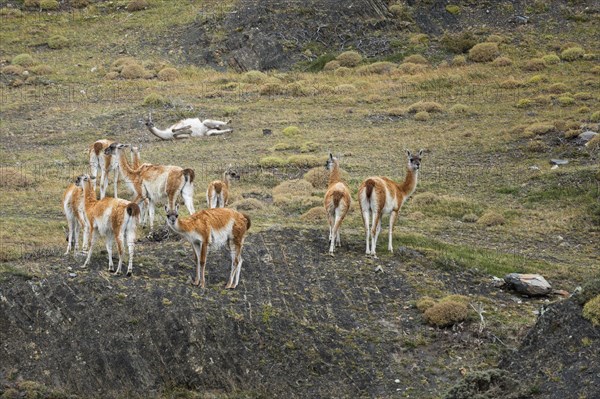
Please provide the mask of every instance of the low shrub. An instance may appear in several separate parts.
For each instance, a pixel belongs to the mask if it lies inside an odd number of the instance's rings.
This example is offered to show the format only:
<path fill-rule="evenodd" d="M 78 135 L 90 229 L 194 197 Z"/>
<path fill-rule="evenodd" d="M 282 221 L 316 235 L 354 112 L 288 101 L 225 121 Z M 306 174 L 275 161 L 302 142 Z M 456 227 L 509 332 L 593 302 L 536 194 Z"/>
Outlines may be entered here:
<path fill-rule="evenodd" d="M 332 60 L 332 61 L 327 62 L 324 66 L 322 70 L 325 71 L 332 71 L 337 69 L 341 66 L 340 62 L 336 60 Z"/>
<path fill-rule="evenodd" d="M 492 63 L 492 65 L 498 67 L 503 67 L 510 66 L 514 63 L 513 62 L 510 58 L 502 56 L 495 58 Z"/>
<path fill-rule="evenodd" d="M 370 64 L 362 66 L 357 70 L 358 73 L 363 74 L 372 74 L 381 75 L 388 74 L 394 70 L 397 69 L 397 65 L 391 62 L 385 61 L 380 61 L 382 62 L 377 62 Z"/>
<path fill-rule="evenodd" d="M 49 75 L 53 73 L 53 69 L 49 66 L 44 64 L 40 64 L 33 67 L 31 70 L 35 75 L 40 75 L 38 76 L 45 75 Z"/>
<path fill-rule="evenodd" d="M 600 122 L 600 111 L 595 111 L 590 117 L 590 121 L 592 122 L 596 122 L 596 123 Z"/>
<path fill-rule="evenodd" d="M 501 225 L 505 224 L 505 218 L 501 215 L 497 213 L 492 211 L 489 211 L 485 213 L 478 219 L 477 223 L 488 227 L 494 226 Z"/>
<path fill-rule="evenodd" d="M 445 8 L 447 12 L 451 14 L 456 15 L 460 13 L 460 6 L 451 4 L 445 6 Z"/>
<path fill-rule="evenodd" d="M 139 64 L 135 63 L 131 63 L 124 65 L 119 75 L 125 79 L 141 79 L 146 76 L 147 72 L 144 67 Z"/>
<path fill-rule="evenodd" d="M 300 219 L 306 222 L 321 222 L 326 220 L 327 218 L 326 212 L 324 207 L 322 206 L 317 206 L 312 208 L 311 208 L 300 216 Z"/>
<path fill-rule="evenodd" d="M 564 107 L 573 105 L 575 103 L 575 99 L 573 97 L 569 96 L 561 96 L 557 99 L 559 105 Z"/>
<path fill-rule="evenodd" d="M 549 86 L 547 89 L 548 92 L 556 94 L 564 93 L 564 92 L 568 91 L 568 86 L 565 84 L 561 82 L 559 83 L 555 83 Z"/>
<path fill-rule="evenodd" d="M 465 223 L 475 223 L 478 221 L 479 217 L 475 214 L 471 213 L 466 213 L 468 214 L 463 215 L 462 220 Z"/>
<path fill-rule="evenodd" d="M 282 134 L 286 137 L 292 137 L 296 136 L 300 134 L 300 129 L 296 126 L 292 126 L 294 125 L 290 126 L 289 126 L 283 129 Z"/>
<path fill-rule="evenodd" d="M 499 87 L 506 89 L 512 89 L 524 86 L 524 84 L 520 81 L 516 80 L 514 77 L 510 76 L 509 78 L 499 83 Z"/>
<path fill-rule="evenodd" d="M 500 55 L 500 52 L 497 43 L 486 42 L 477 44 L 469 50 L 469 59 L 475 62 L 487 62 L 492 61 Z"/>
<path fill-rule="evenodd" d="M 426 66 L 422 64 L 418 64 L 407 62 L 403 62 L 405 63 L 400 64 L 398 68 L 402 73 L 412 75 L 423 72 L 426 68 Z"/>
<path fill-rule="evenodd" d="M 280 157 L 272 156 L 268 156 L 260 159 L 259 164 L 261 167 L 266 168 L 282 167 L 286 165 L 287 165 L 287 161 Z"/>
<path fill-rule="evenodd" d="M 419 311 L 424 312 L 435 305 L 437 303 L 436 302 L 433 298 L 426 296 L 417 301 L 416 303 L 416 307 Z"/>
<path fill-rule="evenodd" d="M 560 57 L 562 60 L 569 61 L 574 61 L 578 59 L 583 58 L 585 51 L 580 47 L 570 47 L 561 52 Z"/>
<path fill-rule="evenodd" d="M 68 47 L 70 44 L 69 40 L 65 37 L 61 35 L 53 35 L 48 39 L 47 43 L 50 49 L 60 49 Z"/>
<path fill-rule="evenodd" d="M 574 296 L 575 300 L 582 306 L 589 301 L 600 294 L 600 278 L 596 278 L 587 281 L 581 286 L 581 291 Z"/>
<path fill-rule="evenodd" d="M 171 67 L 167 67 L 160 70 L 157 75 L 159 80 L 164 81 L 174 81 L 178 79 L 180 75 L 179 71 L 175 68 Z"/>
<path fill-rule="evenodd" d="M 260 71 L 252 70 L 244 73 L 241 77 L 241 81 L 245 83 L 249 83 L 256 84 L 262 83 L 267 80 L 268 76 L 262 72 Z"/>
<path fill-rule="evenodd" d="M 443 35 L 441 39 L 441 43 L 446 49 L 450 51 L 458 54 L 462 53 L 466 53 L 470 49 L 477 44 L 477 40 L 472 32 L 465 31 L 455 34 L 447 33 Z"/>
<path fill-rule="evenodd" d="M 127 4 L 126 9 L 127 11 L 132 12 L 141 11 L 146 9 L 149 7 L 149 3 L 145 0 L 132 0 Z"/>
<path fill-rule="evenodd" d="M 486 38 L 486 42 L 502 43 L 505 40 L 503 36 L 495 34 L 491 34 Z"/>
<path fill-rule="evenodd" d="M 350 84 L 343 84 L 339 85 L 334 88 L 334 92 L 337 94 L 353 94 L 357 92 L 357 88 L 354 85 Z"/>
<path fill-rule="evenodd" d="M 583 316 L 591 322 L 596 326 L 600 325 L 600 294 L 586 303 L 583 309 Z"/>
<path fill-rule="evenodd" d="M 302 167 L 314 167 L 325 163 L 324 158 L 319 157 L 312 155 L 307 155 L 301 154 L 299 155 L 293 155 L 288 158 L 288 163 L 295 166 Z"/>
<path fill-rule="evenodd" d="M 40 0 L 39 2 L 39 6 L 41 10 L 48 11 L 57 10 L 59 7 L 59 2 L 56 0 Z"/>
<path fill-rule="evenodd" d="M 452 59 L 452 63 L 450 63 L 454 66 L 463 66 L 467 64 L 467 60 L 465 56 L 463 55 L 457 55 Z"/>
<path fill-rule="evenodd" d="M 557 55 L 553 53 L 552 54 L 548 54 L 543 56 L 542 59 L 546 65 L 554 65 L 560 63 L 560 57 Z"/>
<path fill-rule="evenodd" d="M 20 54 L 12 58 L 11 63 L 13 65 L 18 65 L 24 67 L 29 67 L 35 64 L 36 63 L 32 56 L 28 54 Z"/>
<path fill-rule="evenodd" d="M 420 111 L 415 114 L 414 119 L 417 121 L 428 121 L 430 118 L 430 114 L 426 111 Z"/>
<path fill-rule="evenodd" d="M 430 324 L 439 327 L 447 327 L 466 320 L 468 316 L 468 312 L 467 305 L 463 303 L 454 301 L 443 301 L 445 302 L 440 302 L 427 309 L 424 313 L 425 320 Z"/>
<path fill-rule="evenodd" d="M 543 59 L 539 58 L 534 58 L 529 60 L 528 60 L 524 66 L 523 67 L 524 70 L 529 71 L 540 71 L 546 68 L 546 65 Z"/>
<path fill-rule="evenodd" d="M 354 67 L 358 65 L 362 60 L 362 57 L 358 52 L 354 51 L 345 51 L 337 56 L 336 59 L 340 64 L 340 66 L 349 67 Z"/>
<path fill-rule="evenodd" d="M 263 209 L 266 206 L 263 202 L 255 198 L 246 198 L 236 201 L 231 204 L 231 208 L 235 209 L 239 211 L 250 211 Z"/>
<path fill-rule="evenodd" d="M 528 142 L 526 147 L 527 151 L 535 153 L 540 153 L 545 152 L 548 148 L 548 146 L 541 140 L 532 140 Z"/>
<path fill-rule="evenodd" d="M 404 58 L 403 62 L 407 62 L 417 64 L 427 64 L 429 63 L 427 59 L 423 56 L 419 54 L 414 54 Z"/>
<path fill-rule="evenodd" d="M 536 123 L 532 124 L 525 129 L 525 134 L 531 135 L 529 136 L 536 135 L 544 135 L 556 131 L 554 124 L 547 123 L 543 122 L 538 122 L 540 123 Z"/>
<path fill-rule="evenodd" d="M 9 65 L 3 68 L 2 69 L 2 74 L 11 75 L 21 75 L 25 70 L 22 66 L 18 65 Z"/>
<path fill-rule="evenodd" d="M 415 113 L 419 112 L 424 111 L 431 113 L 440 113 L 444 111 L 444 109 L 442 105 L 436 102 L 430 101 L 420 101 L 410 105 L 408 108 L 408 113 Z"/>
<path fill-rule="evenodd" d="M 159 94 L 154 92 L 155 93 L 151 93 L 144 98 L 143 103 L 144 106 L 149 106 L 156 107 L 160 106 L 169 105 L 170 101 L 163 96 Z"/>

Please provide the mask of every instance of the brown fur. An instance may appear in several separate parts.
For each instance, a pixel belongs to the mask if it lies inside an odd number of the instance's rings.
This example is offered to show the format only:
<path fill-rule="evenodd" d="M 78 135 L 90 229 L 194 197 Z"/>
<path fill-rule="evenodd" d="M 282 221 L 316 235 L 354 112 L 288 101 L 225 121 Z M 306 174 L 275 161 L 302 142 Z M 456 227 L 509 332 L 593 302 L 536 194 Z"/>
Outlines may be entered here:
<path fill-rule="evenodd" d="M 209 183 L 207 190 L 207 207 L 211 209 L 212 205 L 210 201 L 213 195 L 222 195 L 223 199 L 223 205 L 218 202 L 216 207 L 223 207 L 227 206 L 228 202 L 230 183 L 230 178 L 227 173 L 229 171 L 224 171 L 222 180 L 215 180 Z"/>
<path fill-rule="evenodd" d="M 174 226 L 170 225 L 177 233 L 182 234 L 184 238 L 190 242 L 194 248 L 195 258 L 197 262 L 196 277 L 194 284 L 205 288 L 205 271 L 206 259 L 208 248 L 212 244 L 211 239 L 212 230 L 222 231 L 233 221 L 230 232 L 228 234 L 227 243 L 232 254 L 232 268 L 230 278 L 226 288 L 235 288 L 239 277 L 239 272 L 236 273 L 237 268 L 241 266 L 241 255 L 244 239 L 251 224 L 249 216 L 228 208 L 214 208 L 197 212 L 190 216 L 185 218 L 177 218 Z M 194 234 L 198 234 L 201 238 L 200 242 L 197 241 Z M 169 219 L 169 212 L 167 216 Z"/>
<path fill-rule="evenodd" d="M 336 158 L 331 158 L 333 161 L 333 168 L 330 173 L 328 188 L 324 200 L 324 205 L 330 230 L 330 254 L 333 255 L 335 245 L 341 245 L 338 238 L 341 225 L 350 208 L 351 200 L 350 192 L 346 184 L 342 181 L 339 167 L 339 163 Z M 338 217 L 336 221 L 336 209 L 338 214 Z"/>
<path fill-rule="evenodd" d="M 388 243 L 388 250 L 393 252 L 392 243 L 392 235 L 394 223 L 403 204 L 414 191 L 416 187 L 418 171 L 420 165 L 422 149 L 417 156 L 412 156 L 408 151 L 409 163 L 405 180 L 400 184 L 386 177 L 370 177 L 363 181 L 358 190 L 358 199 L 361 210 L 361 214 L 366 232 L 366 254 L 376 256 L 375 248 L 380 229 L 381 219 L 383 215 L 383 211 L 390 212 L 390 217 Z M 369 231 L 370 217 L 375 216 Z M 388 203 L 390 197 L 392 202 Z"/>
<path fill-rule="evenodd" d="M 63 210 L 66 206 L 74 216 L 76 221 L 79 228 L 80 229 L 84 227 L 85 223 L 83 218 L 86 217 L 79 210 L 79 205 L 83 197 L 83 190 L 75 184 L 70 184 L 65 191 L 62 198 Z M 75 239 L 75 249 L 77 249 L 78 239 L 78 235 L 77 231 L 72 231 L 73 227 L 68 219 L 69 225 L 69 235 L 74 234 L 77 236 L 67 236 L 67 241 L 69 241 L 69 238 Z M 67 198 L 70 194 L 69 204 L 65 204 Z M 86 243 L 84 241 L 82 249 L 85 249 Z M 71 245 L 69 244 L 66 254 L 70 249 Z"/>

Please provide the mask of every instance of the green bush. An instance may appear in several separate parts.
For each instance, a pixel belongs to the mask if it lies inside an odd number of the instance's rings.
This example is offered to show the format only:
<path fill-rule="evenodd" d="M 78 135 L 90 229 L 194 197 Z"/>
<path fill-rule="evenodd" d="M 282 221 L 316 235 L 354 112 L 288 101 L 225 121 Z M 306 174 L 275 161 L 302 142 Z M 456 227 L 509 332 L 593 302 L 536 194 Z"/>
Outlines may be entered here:
<path fill-rule="evenodd" d="M 416 64 L 427 64 L 429 63 L 427 59 L 423 56 L 419 54 L 414 54 L 404 58 L 403 62 L 408 62 Z"/>
<path fill-rule="evenodd" d="M 300 134 L 300 129 L 296 126 L 289 126 L 285 128 L 284 128 L 282 132 L 283 135 L 287 137 L 292 137 L 296 136 Z"/>
<path fill-rule="evenodd" d="M 145 97 L 143 101 L 143 105 L 146 106 L 159 106 L 168 105 L 171 103 L 166 98 L 161 95 L 157 93 L 151 93 Z"/>
<path fill-rule="evenodd" d="M 575 99 L 573 97 L 567 96 L 561 96 L 558 98 L 558 102 L 560 106 L 564 106 L 564 107 L 573 105 L 575 103 Z"/>
<path fill-rule="evenodd" d="M 455 66 L 463 66 L 467 64 L 467 61 L 465 56 L 461 55 L 458 55 L 454 57 L 451 64 Z"/>
<path fill-rule="evenodd" d="M 169 67 L 168 67 L 161 69 L 158 73 L 158 79 L 162 81 L 174 81 L 178 79 L 180 75 L 179 71 L 175 68 Z"/>
<path fill-rule="evenodd" d="M 50 49 L 59 49 L 64 48 L 69 46 L 69 41 L 66 37 L 59 35 L 54 35 L 49 38 L 47 43 Z"/>
<path fill-rule="evenodd" d="M 268 157 L 261 158 L 259 162 L 260 166 L 265 168 L 280 167 L 287 165 L 287 161 L 279 157 L 271 156 L 266 156 Z"/>
<path fill-rule="evenodd" d="M 47 11 L 56 10 L 59 8 L 59 2 L 55 0 L 39 0 L 39 5 L 40 9 Z"/>
<path fill-rule="evenodd" d="M 503 67 L 510 66 L 514 63 L 513 62 L 510 58 L 500 56 L 502 57 L 498 57 L 493 60 L 492 65 L 498 67 Z"/>
<path fill-rule="evenodd" d="M 569 61 L 574 61 L 583 57 L 585 53 L 583 49 L 580 47 L 571 47 L 561 52 L 560 57 L 562 60 Z"/>
<path fill-rule="evenodd" d="M 600 325 L 600 294 L 586 303 L 583 309 L 583 316 L 587 319 L 592 322 L 592 324 L 596 326 Z"/>
<path fill-rule="evenodd" d="M 466 320 L 468 316 L 468 309 L 466 304 L 459 302 L 450 300 L 441 302 L 440 302 L 427 309 L 424 313 L 425 320 L 430 324 L 439 327 L 447 327 Z"/>
<path fill-rule="evenodd" d="M 590 121 L 595 122 L 600 122 L 600 111 L 597 111 L 593 113 L 590 118 Z"/>
<path fill-rule="evenodd" d="M 460 13 L 460 7 L 457 5 L 446 5 L 445 10 L 451 14 L 456 15 Z"/>
<path fill-rule="evenodd" d="M 596 278 L 587 281 L 583 284 L 580 292 L 574 296 L 575 300 L 581 305 L 583 305 L 589 301 L 596 296 L 600 295 L 600 278 Z"/>
<path fill-rule="evenodd" d="M 543 56 L 542 58 L 546 65 L 554 65 L 560 63 L 560 57 L 557 55 L 553 53 L 552 54 L 548 54 Z"/>
<path fill-rule="evenodd" d="M 500 52 L 497 43 L 490 42 L 486 42 L 477 44 L 469 50 L 469 59 L 475 62 L 487 62 L 492 61 L 500 55 Z"/>
<path fill-rule="evenodd" d="M 134 12 L 144 10 L 148 8 L 149 6 L 148 2 L 145 0 L 132 0 L 127 4 L 126 9 L 126 10 L 130 12 Z"/>
<path fill-rule="evenodd" d="M 485 213 L 478 219 L 477 223 L 488 227 L 494 226 L 501 225 L 505 224 L 505 219 L 502 215 L 492 211 L 489 211 Z"/>
<path fill-rule="evenodd" d="M 417 301 L 416 304 L 417 309 L 422 312 L 425 312 L 436 304 L 436 301 L 430 297 L 426 296 Z"/>
<path fill-rule="evenodd" d="M 20 54 L 12 58 L 11 63 L 13 65 L 19 65 L 24 67 L 28 67 L 33 65 L 36 63 L 32 56 L 28 54 Z"/>
<path fill-rule="evenodd" d="M 461 53 L 465 53 L 474 46 L 478 42 L 472 32 L 466 31 L 457 34 L 453 34 L 447 33 L 442 36 L 441 41 L 442 45 L 448 50 L 454 53 L 460 54 Z"/>
<path fill-rule="evenodd" d="M 337 56 L 336 59 L 340 64 L 341 66 L 346 67 L 354 67 L 358 65 L 362 60 L 362 57 L 358 52 L 354 51 L 346 51 Z"/>
<path fill-rule="evenodd" d="M 248 71 L 244 73 L 241 77 L 241 81 L 245 83 L 249 83 L 256 84 L 263 83 L 268 78 L 267 75 L 260 71 L 252 70 L 253 71 Z"/>
<path fill-rule="evenodd" d="M 568 91 L 568 86 L 565 84 L 561 82 L 559 83 L 555 83 L 548 87 L 547 90 L 548 92 L 556 94 L 564 93 L 564 92 Z"/>
<path fill-rule="evenodd" d="M 546 68 L 546 65 L 543 59 L 539 58 L 534 58 L 529 60 L 528 60 L 524 66 L 523 69 L 527 71 L 538 71 L 542 70 Z"/>

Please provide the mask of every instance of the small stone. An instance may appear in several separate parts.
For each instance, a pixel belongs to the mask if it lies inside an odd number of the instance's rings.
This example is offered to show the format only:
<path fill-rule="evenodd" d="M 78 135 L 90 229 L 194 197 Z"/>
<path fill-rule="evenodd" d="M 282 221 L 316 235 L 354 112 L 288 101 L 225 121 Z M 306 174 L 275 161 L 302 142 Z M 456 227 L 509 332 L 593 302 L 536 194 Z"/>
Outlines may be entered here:
<path fill-rule="evenodd" d="M 400 379 L 395 379 L 394 383 L 395 382 L 396 383 L 400 383 Z"/>
<path fill-rule="evenodd" d="M 569 163 L 569 161 L 568 160 L 560 159 L 551 159 L 550 162 L 553 165 L 565 165 Z"/>
<path fill-rule="evenodd" d="M 532 166 L 530 166 L 529 169 L 534 170 L 540 170 L 540 168 L 536 165 Z"/>
<path fill-rule="evenodd" d="M 381 266 L 377 266 L 375 269 L 375 272 L 383 272 L 383 268 Z"/>
<path fill-rule="evenodd" d="M 553 165 L 551 168 L 552 170 L 557 169 L 558 169 L 558 165 Z"/>
<path fill-rule="evenodd" d="M 76 273 L 75 273 L 69 273 L 69 277 L 73 278 L 78 276 L 77 275 Z"/>
<path fill-rule="evenodd" d="M 579 142 L 584 143 L 586 143 L 599 134 L 595 132 L 590 130 L 582 133 L 577 136 Z"/>

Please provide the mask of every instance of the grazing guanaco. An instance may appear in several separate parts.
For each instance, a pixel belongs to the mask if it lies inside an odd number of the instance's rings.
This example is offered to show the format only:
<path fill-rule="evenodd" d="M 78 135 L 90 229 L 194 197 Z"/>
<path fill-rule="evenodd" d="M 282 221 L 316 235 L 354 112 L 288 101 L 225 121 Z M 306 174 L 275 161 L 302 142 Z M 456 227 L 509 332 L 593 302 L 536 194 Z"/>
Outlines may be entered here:
<path fill-rule="evenodd" d="M 335 246 L 341 246 L 340 233 L 340 227 L 342 222 L 350 208 L 351 200 L 350 192 L 347 186 L 341 179 L 339 164 L 339 160 L 330 153 L 325 166 L 330 173 L 328 185 L 328 189 L 325 195 L 324 201 L 324 205 L 327 216 L 329 227 L 329 237 L 330 243 L 329 254 L 333 256 Z"/>
<path fill-rule="evenodd" d="M 178 206 L 173 210 L 165 209 L 167 213 L 167 225 L 175 232 L 179 234 L 192 244 L 196 261 L 196 274 L 193 284 L 205 288 L 205 268 L 208 248 L 218 248 L 226 243 L 231 253 L 231 270 L 229 280 L 225 288 L 234 289 L 238 284 L 243 260 L 241 256 L 244 240 L 251 223 L 249 216 L 228 208 L 218 208 L 203 210 L 185 218 L 178 218 Z"/>
<path fill-rule="evenodd" d="M 209 183 L 206 195 L 208 208 L 218 208 L 227 206 L 230 185 L 232 179 L 240 180 L 240 176 L 236 171 L 232 169 L 232 165 L 230 164 L 223 174 L 222 180 L 216 180 Z"/>
<path fill-rule="evenodd" d="M 408 159 L 407 172 L 404 182 L 399 184 L 386 177 L 368 177 L 360 186 L 358 192 L 358 199 L 365 228 L 366 236 L 366 254 L 376 256 L 376 247 L 378 236 L 381 230 L 381 219 L 383 215 L 390 214 L 389 229 L 389 237 L 388 250 L 393 253 L 392 240 L 393 227 L 399 211 L 403 204 L 415 190 L 417 183 L 423 150 L 419 151 L 418 155 L 413 155 L 407 150 Z"/>
<path fill-rule="evenodd" d="M 113 183 L 114 185 L 114 197 L 118 198 L 117 186 L 119 173 L 118 170 L 119 165 L 117 160 L 109 155 L 105 154 L 105 149 L 109 147 L 114 141 L 103 139 L 95 141 L 89 149 L 89 161 L 91 172 L 91 177 L 93 177 L 93 187 L 96 188 L 96 186 L 98 171 L 100 171 L 100 199 L 105 197 L 108 184 L 108 176 L 111 171 L 114 175 Z"/>
<path fill-rule="evenodd" d="M 93 189 L 92 178 L 84 174 L 78 182 L 82 185 L 86 212 L 85 228 L 89 230 L 90 240 L 90 245 L 87 257 L 82 267 L 86 267 L 89 263 L 97 233 L 105 238 L 110 272 L 114 272 L 114 266 L 112 258 L 112 249 L 116 241 L 119 260 L 115 274 L 120 274 L 123 261 L 123 243 L 127 242 L 129 257 L 128 261 L 127 276 L 131 276 L 133 269 L 133 259 L 137 225 L 139 220 L 140 210 L 137 204 L 126 200 L 109 197 L 97 200 Z"/>
<path fill-rule="evenodd" d="M 79 236 L 84 224 L 85 215 L 83 190 L 80 186 L 80 182 L 81 176 L 78 176 L 73 183 L 68 186 L 63 195 L 62 202 L 63 210 L 67 220 L 68 225 L 67 248 L 65 254 L 66 255 L 70 252 L 72 247 L 76 253 L 79 248 Z M 87 247 L 87 234 L 84 233 L 84 240 L 82 246 L 82 250 L 85 251 Z"/>
<path fill-rule="evenodd" d="M 184 169 L 178 166 L 164 165 L 143 164 L 137 169 L 133 169 L 129 163 L 125 153 L 122 149 L 129 146 L 129 144 L 112 143 L 105 151 L 108 154 L 115 156 L 119 162 L 119 169 L 128 187 L 132 192 L 135 198 L 132 201 L 143 206 L 144 199 L 149 199 L 148 207 L 150 223 L 150 227 L 153 228 L 155 210 L 156 204 L 166 201 L 168 209 L 174 209 L 176 200 L 181 195 L 190 214 L 194 213 L 193 196 L 194 188 L 193 183 L 195 175 L 194 171 L 188 168 Z"/>

